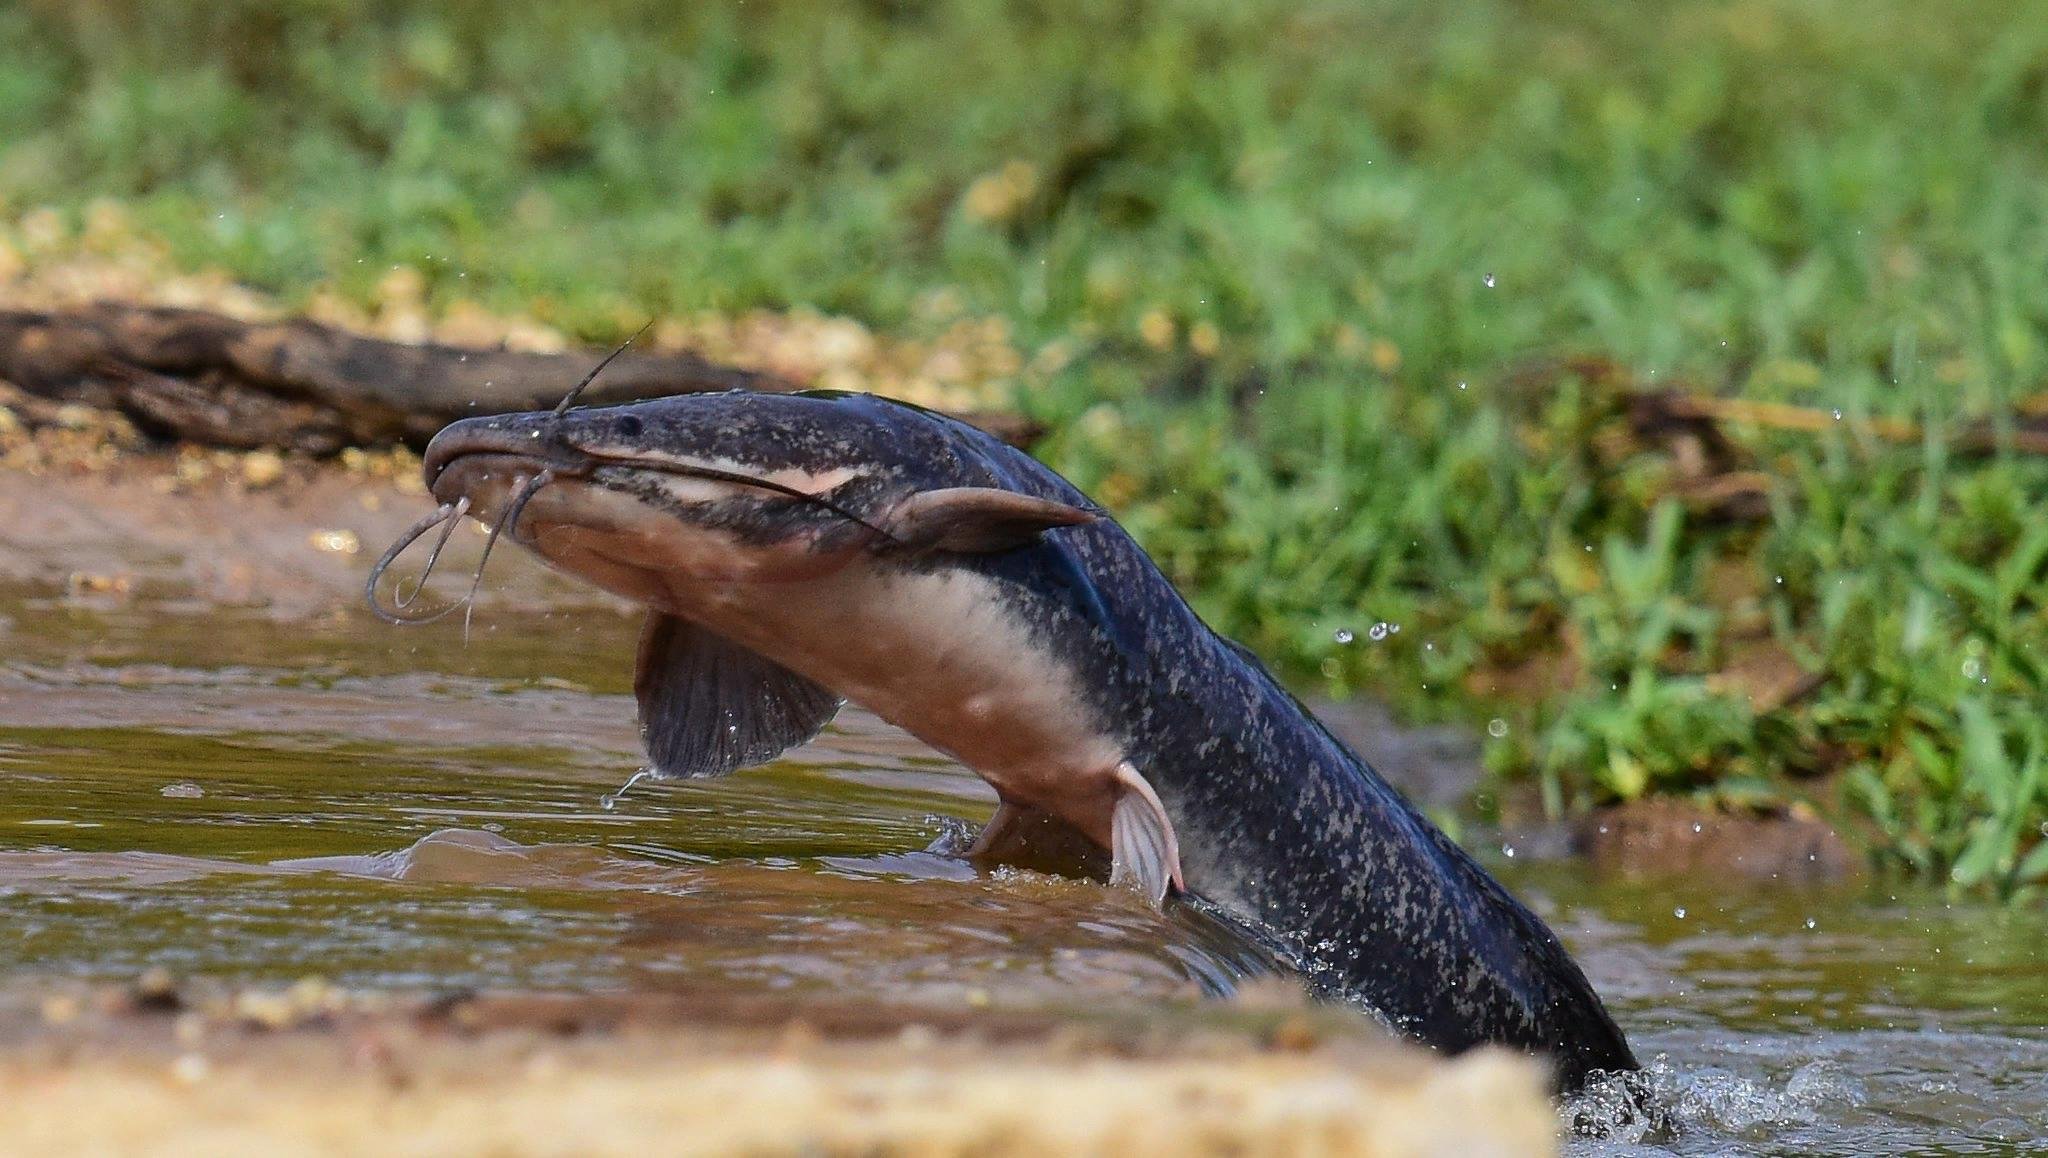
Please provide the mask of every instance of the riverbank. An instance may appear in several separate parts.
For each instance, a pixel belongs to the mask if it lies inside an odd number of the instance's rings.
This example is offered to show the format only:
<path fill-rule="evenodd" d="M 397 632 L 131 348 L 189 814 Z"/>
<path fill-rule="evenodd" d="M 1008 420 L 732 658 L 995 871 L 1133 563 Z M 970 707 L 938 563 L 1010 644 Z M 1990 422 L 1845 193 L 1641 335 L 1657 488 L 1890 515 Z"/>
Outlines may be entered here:
<path fill-rule="evenodd" d="M 1352 1156 L 1553 1154 L 1556 1121 L 1530 1063 L 1489 1051 L 1446 1063 L 1352 1030 L 1334 1038 L 1309 1012 L 1258 1015 L 1253 1026 L 1110 1028 L 1046 1017 L 968 1019 L 932 1010 L 818 1008 L 736 1015 L 658 998 L 536 996 L 430 1000 L 344 994 L 311 983 L 288 991 L 219 991 L 190 1007 L 170 989 L 69 991 L 0 1014 L 0 1154 L 139 1153 L 194 1156 L 385 1154 L 606 1155 L 673 1154 L 990 1155 L 1154 1153 Z"/>

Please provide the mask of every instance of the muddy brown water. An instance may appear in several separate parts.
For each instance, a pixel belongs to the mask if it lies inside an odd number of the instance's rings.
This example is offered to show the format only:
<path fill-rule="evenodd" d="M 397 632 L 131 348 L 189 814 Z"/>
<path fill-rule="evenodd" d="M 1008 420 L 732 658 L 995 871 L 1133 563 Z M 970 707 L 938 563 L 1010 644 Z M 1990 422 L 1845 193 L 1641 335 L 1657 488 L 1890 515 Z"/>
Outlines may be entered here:
<path fill-rule="evenodd" d="M 1097 885 L 1022 872 L 977 873 L 941 850 L 971 832 L 993 804 L 979 779 L 851 709 L 815 744 L 770 767 L 707 783 L 638 783 L 614 798 L 637 761 L 627 669 L 635 623 L 611 612 L 482 615 L 467 647 L 456 623 L 402 631 L 354 614 L 288 624 L 250 613 L 94 605 L 16 592 L 0 602 L 0 987 L 129 977 L 153 967 L 231 982 L 288 982 L 309 975 L 368 989 L 686 990 L 698 994 L 826 993 L 887 1001 L 1141 1008 L 1229 991 L 1269 966 L 1262 954 L 1183 909 L 1162 914 Z M 1880 884 L 1772 889 L 1703 880 L 1604 882 L 1571 862 L 1532 863 L 1488 849 L 1493 868 L 1555 923 L 1627 1029 L 1682 1130 L 1672 1139 L 1577 1144 L 1588 1154 L 2014 1152 L 2048 1144 L 2048 916 Z"/>

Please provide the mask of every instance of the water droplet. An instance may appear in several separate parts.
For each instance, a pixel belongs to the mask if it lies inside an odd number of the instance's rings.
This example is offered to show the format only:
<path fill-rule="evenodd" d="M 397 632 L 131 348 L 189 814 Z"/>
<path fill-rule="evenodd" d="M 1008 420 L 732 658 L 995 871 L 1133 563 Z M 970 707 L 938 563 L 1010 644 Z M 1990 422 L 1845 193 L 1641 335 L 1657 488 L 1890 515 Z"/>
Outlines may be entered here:
<path fill-rule="evenodd" d="M 1512 858 L 1516 856 L 1516 850 L 1512 844 L 1503 844 L 1502 849 L 1503 854 L 1508 858 Z"/>
<path fill-rule="evenodd" d="M 1490 289 L 1496 287 L 1496 279 L 1494 274 L 1490 272 L 1484 275 L 1482 280 L 1485 287 Z"/>
<path fill-rule="evenodd" d="M 1696 834 L 1701 833 L 1703 830 L 1702 823 L 1696 822 L 1692 824 L 1692 831 Z"/>
<path fill-rule="evenodd" d="M 1817 923 L 1816 919 L 1810 917 L 1805 920 L 1804 924 L 1806 929 L 1811 930 L 1815 929 L 1817 927 Z"/>
<path fill-rule="evenodd" d="M 1678 907 L 1674 909 L 1674 916 L 1679 919 L 1685 919 L 1687 915 L 1687 910 L 1683 907 Z"/>
<path fill-rule="evenodd" d="M 180 781 L 163 786 L 160 790 L 160 795 L 167 798 L 184 799 L 196 799 L 201 798 L 205 795 L 204 790 L 200 785 L 186 781 Z"/>
<path fill-rule="evenodd" d="M 1468 382 L 1460 380 L 1457 384 L 1457 388 L 1462 391 L 1467 390 L 1468 388 Z"/>
<path fill-rule="evenodd" d="M 1507 722 L 1504 718 L 1496 717 L 1489 721 L 1487 728 L 1489 735 L 1497 739 L 1506 737 L 1510 729 Z"/>
<path fill-rule="evenodd" d="M 606 811 L 614 810 L 619 801 L 637 784 L 643 780 L 656 777 L 657 773 L 652 767 L 638 770 L 615 792 L 603 795 L 599 798 L 600 807 Z"/>
<path fill-rule="evenodd" d="M 1783 585 L 1784 579 L 1782 575 L 1776 575 L 1773 582 L 1777 585 Z"/>
<path fill-rule="evenodd" d="M 1831 412 L 1835 421 L 1841 421 L 1843 418 L 1843 412 L 1839 409 L 1835 409 Z"/>
<path fill-rule="evenodd" d="M 1971 656 L 1962 660 L 1961 671 L 1964 677 L 1975 680 L 1983 678 L 1983 666 L 1979 657 Z"/>
<path fill-rule="evenodd" d="M 1353 642 L 1355 638 L 1354 633 L 1348 629 L 1339 629 L 1334 632 L 1333 637 L 1336 643 L 1343 645 L 1347 645 Z"/>
<path fill-rule="evenodd" d="M 1385 621 L 1374 623 L 1368 631 L 1369 638 L 1376 642 L 1382 641 L 1389 637 L 1397 629 Z"/>

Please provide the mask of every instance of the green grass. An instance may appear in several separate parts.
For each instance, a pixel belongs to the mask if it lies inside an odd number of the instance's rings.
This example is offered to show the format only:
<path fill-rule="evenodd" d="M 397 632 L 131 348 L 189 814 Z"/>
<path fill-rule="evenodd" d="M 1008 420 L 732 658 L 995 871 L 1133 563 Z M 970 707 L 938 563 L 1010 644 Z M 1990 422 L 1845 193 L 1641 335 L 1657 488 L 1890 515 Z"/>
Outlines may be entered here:
<path fill-rule="evenodd" d="M 420 267 L 438 304 L 466 297 L 608 339 L 648 312 L 805 304 L 915 331 L 941 298 L 1073 356 L 1030 384 L 1025 403 L 1055 424 L 1049 459 L 1110 500 L 1212 619 L 1303 678 L 1392 696 L 1416 714 L 1499 720 L 1489 760 L 1558 811 L 1658 791 L 1754 802 L 1806 796 L 1849 818 L 1888 864 L 2012 894 L 2048 883 L 2048 464 L 2011 450 L 1964 456 L 1943 435 L 1969 420 L 2010 431 L 2019 403 L 2048 387 L 2048 15 L 2034 0 L 1765 0 L 1426 4 L 761 2 L 412 5 L 361 0 L 79 5 L 31 0 L 0 10 L 0 204 L 79 209 L 98 196 L 122 200 L 184 266 L 218 265 L 292 300 L 324 288 L 363 298 L 393 262 Z M 1558 354 L 1601 355 L 1643 381 L 1842 412 L 1838 428 L 1801 435 L 1730 428 L 1749 466 L 1775 479 L 1762 520 L 1719 522 L 1680 502 L 1670 454 L 1621 438 L 1611 386 L 1531 369 Z M 1763 649 L 1823 677 L 1803 698 L 1755 707 L 1726 673 Z M 1874 440 L 1866 419 L 1924 422 L 1917 446 Z"/>

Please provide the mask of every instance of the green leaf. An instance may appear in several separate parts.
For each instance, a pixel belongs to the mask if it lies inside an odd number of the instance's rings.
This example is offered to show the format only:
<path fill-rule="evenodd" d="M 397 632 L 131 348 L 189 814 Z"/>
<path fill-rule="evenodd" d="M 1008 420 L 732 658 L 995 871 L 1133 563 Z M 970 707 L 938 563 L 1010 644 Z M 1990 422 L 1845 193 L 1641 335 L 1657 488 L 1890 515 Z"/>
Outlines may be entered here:
<path fill-rule="evenodd" d="M 2033 584 L 2044 559 L 2048 557 L 2048 523 L 2038 523 L 2028 532 L 1997 567 L 1996 582 L 2006 606 L 2017 602 Z"/>
<path fill-rule="evenodd" d="M 1950 875 L 1952 882 L 1965 887 L 1971 887 L 1983 882 L 1990 876 L 2005 854 L 2009 853 L 2012 842 L 2001 827 L 1987 818 L 1979 820 L 1971 826 L 1969 842 L 1952 867 Z"/>
<path fill-rule="evenodd" d="M 1611 789 L 1623 800 L 1632 800 L 1642 795 L 1648 784 L 1648 773 L 1643 763 L 1619 748 L 1610 748 L 1608 754 L 1608 779 Z"/>
<path fill-rule="evenodd" d="M 1978 791 L 2001 812 L 2005 811 L 2005 799 L 2017 778 L 2004 744 L 2000 730 L 1985 702 L 1975 698 L 1962 701 L 1958 706 L 1962 733 L 1961 758 L 1964 773 L 1962 782 Z"/>

